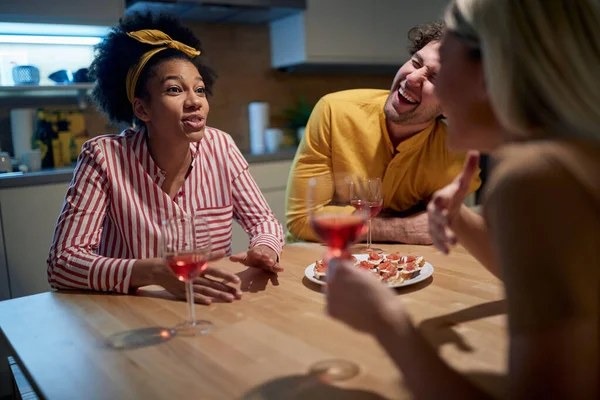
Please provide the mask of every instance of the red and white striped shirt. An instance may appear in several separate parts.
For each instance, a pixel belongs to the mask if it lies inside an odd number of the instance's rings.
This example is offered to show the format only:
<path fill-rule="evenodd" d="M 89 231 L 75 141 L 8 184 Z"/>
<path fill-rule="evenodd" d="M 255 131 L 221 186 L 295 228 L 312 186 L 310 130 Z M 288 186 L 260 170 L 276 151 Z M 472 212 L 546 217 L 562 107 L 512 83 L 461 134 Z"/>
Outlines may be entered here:
<path fill-rule="evenodd" d="M 161 188 L 166 176 L 154 162 L 148 150 L 145 130 L 127 130 L 119 135 L 107 135 L 92 139 L 84 144 L 55 231 L 48 259 L 48 279 L 51 287 L 65 289 L 86 289 L 128 293 L 132 266 L 136 260 L 161 256 L 160 241 L 161 221 L 167 218 L 184 215 L 201 215 L 207 222 L 211 233 L 213 249 L 231 252 L 232 220 L 236 219 L 250 236 L 249 248 L 264 244 L 280 255 L 284 241 L 283 229 L 273 214 L 248 170 L 248 164 L 229 135 L 216 129 L 207 128 L 202 142 L 190 144 L 193 160 L 191 169 L 175 199 L 170 198 Z"/>

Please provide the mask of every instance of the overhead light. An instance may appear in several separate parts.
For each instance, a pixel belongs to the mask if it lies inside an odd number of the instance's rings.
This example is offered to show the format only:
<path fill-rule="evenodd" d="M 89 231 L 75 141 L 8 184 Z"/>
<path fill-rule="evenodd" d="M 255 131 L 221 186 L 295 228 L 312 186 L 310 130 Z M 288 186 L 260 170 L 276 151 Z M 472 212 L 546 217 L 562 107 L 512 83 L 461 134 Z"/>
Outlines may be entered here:
<path fill-rule="evenodd" d="M 72 45 L 85 45 L 92 46 L 102 42 L 102 37 L 76 36 L 61 36 L 39 35 L 16 35 L 0 34 L 0 43 L 38 44 Z"/>
<path fill-rule="evenodd" d="M 77 25 L 57 24 L 23 23 L 14 23 L 0 22 L 0 34 L 15 35 L 30 35 L 53 36 L 72 36 L 95 37 L 103 37 L 108 34 L 111 28 L 107 26 Z"/>

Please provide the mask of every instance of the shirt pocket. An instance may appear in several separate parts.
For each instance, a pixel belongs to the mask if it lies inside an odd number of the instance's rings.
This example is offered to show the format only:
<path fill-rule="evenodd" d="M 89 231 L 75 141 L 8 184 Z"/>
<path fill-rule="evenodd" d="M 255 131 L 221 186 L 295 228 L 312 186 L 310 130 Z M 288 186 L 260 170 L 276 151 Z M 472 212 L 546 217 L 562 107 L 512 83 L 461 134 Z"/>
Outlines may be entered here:
<path fill-rule="evenodd" d="M 213 251 L 225 251 L 228 255 L 231 251 L 232 232 L 233 212 L 233 205 L 225 205 L 227 206 L 208 208 L 202 208 L 195 210 L 194 214 L 201 217 L 206 221 L 211 238 L 211 246 Z"/>

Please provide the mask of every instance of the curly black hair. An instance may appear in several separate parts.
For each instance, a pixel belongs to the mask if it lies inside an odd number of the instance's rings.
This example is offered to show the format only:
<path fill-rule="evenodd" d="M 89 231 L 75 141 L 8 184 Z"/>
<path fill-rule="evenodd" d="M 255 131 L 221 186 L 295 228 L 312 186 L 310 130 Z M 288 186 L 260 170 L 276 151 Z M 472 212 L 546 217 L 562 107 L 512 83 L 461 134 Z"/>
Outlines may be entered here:
<path fill-rule="evenodd" d="M 196 49 L 202 51 L 201 43 L 191 30 L 183 26 L 177 18 L 166 14 L 155 14 L 149 13 L 136 13 L 121 19 L 118 26 L 114 27 L 101 43 L 95 47 L 96 55 L 90 67 L 90 76 L 97 82 L 92 94 L 95 102 L 100 109 L 105 112 L 112 122 L 141 123 L 134 115 L 132 106 L 127 97 L 126 88 L 126 79 L 129 68 L 137 63 L 142 55 L 154 46 L 142 43 L 128 36 L 127 32 L 149 29 L 161 30 L 172 38 Z M 197 68 L 204 81 L 207 94 L 212 94 L 212 88 L 217 76 L 214 70 L 205 63 L 202 55 L 191 59 L 182 52 L 174 49 L 165 49 L 152 57 L 142 71 L 136 85 L 135 96 L 148 99 L 147 82 L 154 74 L 157 68 L 163 61 L 173 59 L 183 59 L 190 60 Z"/>
<path fill-rule="evenodd" d="M 435 21 L 430 23 L 419 25 L 411 29 L 408 33 L 408 38 L 409 42 L 407 48 L 411 56 L 412 56 L 419 51 L 429 43 L 433 41 L 438 41 L 442 38 L 445 28 L 445 24 L 441 21 Z"/>

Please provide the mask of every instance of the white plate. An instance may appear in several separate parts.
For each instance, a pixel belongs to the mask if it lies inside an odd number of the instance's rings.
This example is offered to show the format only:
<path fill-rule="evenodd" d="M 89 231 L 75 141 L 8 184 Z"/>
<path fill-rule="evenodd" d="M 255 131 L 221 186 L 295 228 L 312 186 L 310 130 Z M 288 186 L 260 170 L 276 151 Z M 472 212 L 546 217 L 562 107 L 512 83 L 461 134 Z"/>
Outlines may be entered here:
<path fill-rule="evenodd" d="M 420 274 L 415 277 L 411 279 L 406 280 L 401 283 L 392 284 L 388 284 L 388 286 L 393 288 L 409 286 L 423 281 L 428 278 L 432 275 L 434 270 L 433 265 L 426 261 L 421 269 Z M 325 285 L 327 283 L 314 277 L 314 271 L 315 263 L 311 263 L 305 270 L 305 276 L 311 281 L 317 284 L 321 285 Z M 353 254 L 359 261 L 368 260 L 368 255 L 366 254 Z"/>

